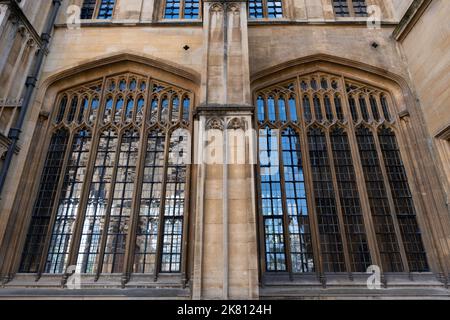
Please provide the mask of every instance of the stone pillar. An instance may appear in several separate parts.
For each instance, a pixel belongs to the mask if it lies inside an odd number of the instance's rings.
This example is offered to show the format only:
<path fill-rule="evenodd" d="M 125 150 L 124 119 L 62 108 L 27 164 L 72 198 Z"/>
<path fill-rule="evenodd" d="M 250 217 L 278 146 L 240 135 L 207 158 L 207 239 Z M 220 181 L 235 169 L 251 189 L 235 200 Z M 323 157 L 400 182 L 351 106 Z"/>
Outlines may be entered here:
<path fill-rule="evenodd" d="M 193 299 L 250 299 L 258 297 L 258 265 L 253 166 L 254 160 L 254 137 L 252 127 L 253 108 L 251 102 L 248 56 L 247 13 L 245 1 L 204 1 L 204 47 L 201 98 L 201 104 L 197 107 L 194 134 L 196 144 L 194 148 L 197 170 L 196 206 L 194 232 Z"/>

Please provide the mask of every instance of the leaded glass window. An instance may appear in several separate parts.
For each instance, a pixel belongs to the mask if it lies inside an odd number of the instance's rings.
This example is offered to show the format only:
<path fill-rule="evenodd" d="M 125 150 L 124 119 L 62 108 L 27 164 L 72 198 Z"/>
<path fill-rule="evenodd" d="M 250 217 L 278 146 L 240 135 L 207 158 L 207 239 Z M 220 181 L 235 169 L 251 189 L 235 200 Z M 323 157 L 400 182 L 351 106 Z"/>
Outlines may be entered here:
<path fill-rule="evenodd" d="M 333 0 L 333 6 L 335 14 L 338 17 L 347 17 L 352 16 L 359 17 L 363 17 L 367 16 L 367 5 L 365 0 Z"/>
<path fill-rule="evenodd" d="M 250 18 L 283 18 L 283 9 L 282 0 L 277 1 L 261 0 L 248 0 L 248 14 Z"/>
<path fill-rule="evenodd" d="M 276 273 L 302 274 L 316 272 L 322 280 L 327 274 L 365 272 L 370 265 L 379 265 L 383 272 L 427 272 L 429 268 L 405 166 L 403 162 L 396 134 L 397 121 L 393 114 L 391 98 L 385 91 L 335 75 L 318 72 L 258 90 L 255 95 L 255 120 L 259 135 L 258 144 L 259 163 L 258 168 L 258 182 L 261 240 L 260 244 L 264 257 L 262 261 L 265 275 Z"/>
<path fill-rule="evenodd" d="M 190 158 L 190 138 L 192 110 L 192 92 L 138 74 L 124 73 L 67 90 L 59 94 L 55 107 L 51 130 L 51 139 L 41 177 L 41 181 L 23 254 L 20 271 L 38 273 L 65 273 L 68 266 L 75 265 L 78 272 L 97 275 L 118 273 L 127 274 L 131 272 L 149 274 L 156 277 L 160 273 L 180 273 L 186 270 L 182 263 L 184 254 L 183 241 L 185 234 L 186 195 Z"/>
<path fill-rule="evenodd" d="M 165 4 L 163 16 L 166 19 L 197 19 L 200 17 L 201 7 L 201 0 L 165 0 Z"/>
<path fill-rule="evenodd" d="M 94 19 L 92 18 L 101 19 L 111 19 L 113 16 L 115 4 L 116 0 L 84 0 L 83 5 L 81 9 L 81 13 L 80 18 L 83 19 Z"/>

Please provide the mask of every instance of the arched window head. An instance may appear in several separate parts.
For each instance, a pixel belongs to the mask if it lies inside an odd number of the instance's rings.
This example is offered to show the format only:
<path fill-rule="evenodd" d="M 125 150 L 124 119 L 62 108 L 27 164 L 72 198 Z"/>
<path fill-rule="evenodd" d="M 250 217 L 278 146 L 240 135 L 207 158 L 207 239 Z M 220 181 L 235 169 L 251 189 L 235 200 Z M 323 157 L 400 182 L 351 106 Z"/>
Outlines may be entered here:
<path fill-rule="evenodd" d="M 113 16 L 116 0 L 84 0 L 83 5 L 81 9 L 81 13 L 80 18 L 83 19 L 111 19 Z"/>
<path fill-rule="evenodd" d="M 391 95 L 381 89 L 337 75 L 316 72 L 308 75 L 300 75 L 284 83 L 277 83 L 255 92 L 255 126 L 258 130 L 258 204 L 261 235 L 260 243 L 264 276 L 274 280 L 279 276 L 271 277 L 273 273 L 286 273 L 290 275 L 315 272 L 334 273 L 365 272 L 371 264 L 379 265 L 383 272 L 425 272 L 429 270 L 427 259 L 405 164 L 405 159 L 412 160 L 402 156 L 397 133 L 402 127 L 397 125 Z M 297 118 L 291 114 L 298 110 Z"/>
<path fill-rule="evenodd" d="M 191 127 L 192 92 L 170 84 L 154 80 L 151 76 L 132 73 L 122 73 L 60 92 L 56 100 L 49 129 L 51 135 L 30 225 L 24 248 L 20 271 L 29 272 L 63 274 L 68 266 L 76 265 L 76 272 L 94 275 L 131 272 L 148 273 L 155 277 L 160 273 L 179 273 L 187 271 L 184 257 L 187 204 L 191 140 Z"/>
<path fill-rule="evenodd" d="M 351 17 L 349 16 L 358 17 L 363 17 L 367 16 L 367 5 L 365 0 L 333 0 L 333 6 L 336 17 Z"/>

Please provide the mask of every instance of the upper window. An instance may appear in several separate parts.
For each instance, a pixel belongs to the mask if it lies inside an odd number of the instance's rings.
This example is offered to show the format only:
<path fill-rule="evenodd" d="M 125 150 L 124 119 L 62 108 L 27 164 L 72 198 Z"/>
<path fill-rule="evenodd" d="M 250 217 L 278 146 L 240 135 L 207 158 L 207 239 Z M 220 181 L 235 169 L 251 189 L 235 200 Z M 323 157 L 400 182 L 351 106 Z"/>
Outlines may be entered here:
<path fill-rule="evenodd" d="M 366 1 L 364 0 L 333 0 L 333 4 L 335 15 L 338 17 L 350 17 L 348 16 L 362 17 L 367 16 L 367 8 Z"/>
<path fill-rule="evenodd" d="M 258 133 L 259 163 L 258 200 L 262 250 L 264 254 L 263 267 L 267 275 L 274 272 L 286 272 L 292 274 L 317 272 L 319 274 L 341 272 L 364 272 L 372 264 L 378 265 L 383 272 L 423 272 L 429 269 L 420 231 L 416 216 L 416 211 L 398 140 L 398 126 L 391 108 L 392 102 L 390 95 L 382 90 L 329 74 L 318 73 L 271 86 L 257 92 L 255 101 Z"/>
<path fill-rule="evenodd" d="M 165 19 L 195 19 L 199 18 L 200 12 L 200 0 L 166 0 L 165 5 L 164 11 L 164 15 L 163 15 Z"/>
<path fill-rule="evenodd" d="M 84 0 L 83 5 L 81 11 L 81 19 L 112 19 L 115 4 L 115 0 Z"/>
<path fill-rule="evenodd" d="M 183 89 L 140 75 L 129 73 L 106 78 L 62 92 L 57 100 L 51 128 L 51 136 L 20 267 L 20 272 L 47 273 L 64 273 L 67 267 L 75 264 L 77 272 L 98 275 L 102 273 L 144 273 L 156 276 L 160 273 L 181 273 L 184 269 L 182 257 L 185 253 L 183 242 L 186 228 L 188 170 L 189 140 L 191 127 L 192 99 L 191 93 Z"/>
<path fill-rule="evenodd" d="M 248 0 L 248 12 L 250 18 L 279 18 L 283 17 L 283 13 L 282 2 L 281 0 L 277 1 L 261 0 Z"/>

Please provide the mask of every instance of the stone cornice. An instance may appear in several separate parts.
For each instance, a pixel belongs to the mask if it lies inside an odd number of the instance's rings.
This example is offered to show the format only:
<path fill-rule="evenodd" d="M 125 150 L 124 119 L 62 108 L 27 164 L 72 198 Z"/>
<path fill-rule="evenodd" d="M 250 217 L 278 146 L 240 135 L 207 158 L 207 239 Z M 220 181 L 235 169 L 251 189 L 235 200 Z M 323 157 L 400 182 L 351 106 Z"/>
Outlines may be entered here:
<path fill-rule="evenodd" d="M 211 113 L 226 113 L 245 112 L 243 113 L 249 112 L 253 112 L 255 108 L 251 105 L 226 104 L 202 104 L 198 106 L 197 106 L 194 112 L 196 116 L 197 115 Z"/>
<path fill-rule="evenodd" d="M 433 0 L 414 0 L 406 12 L 398 25 L 393 32 L 393 38 L 398 41 L 402 41 L 409 33 L 420 18 L 423 14 L 432 1 Z"/>

